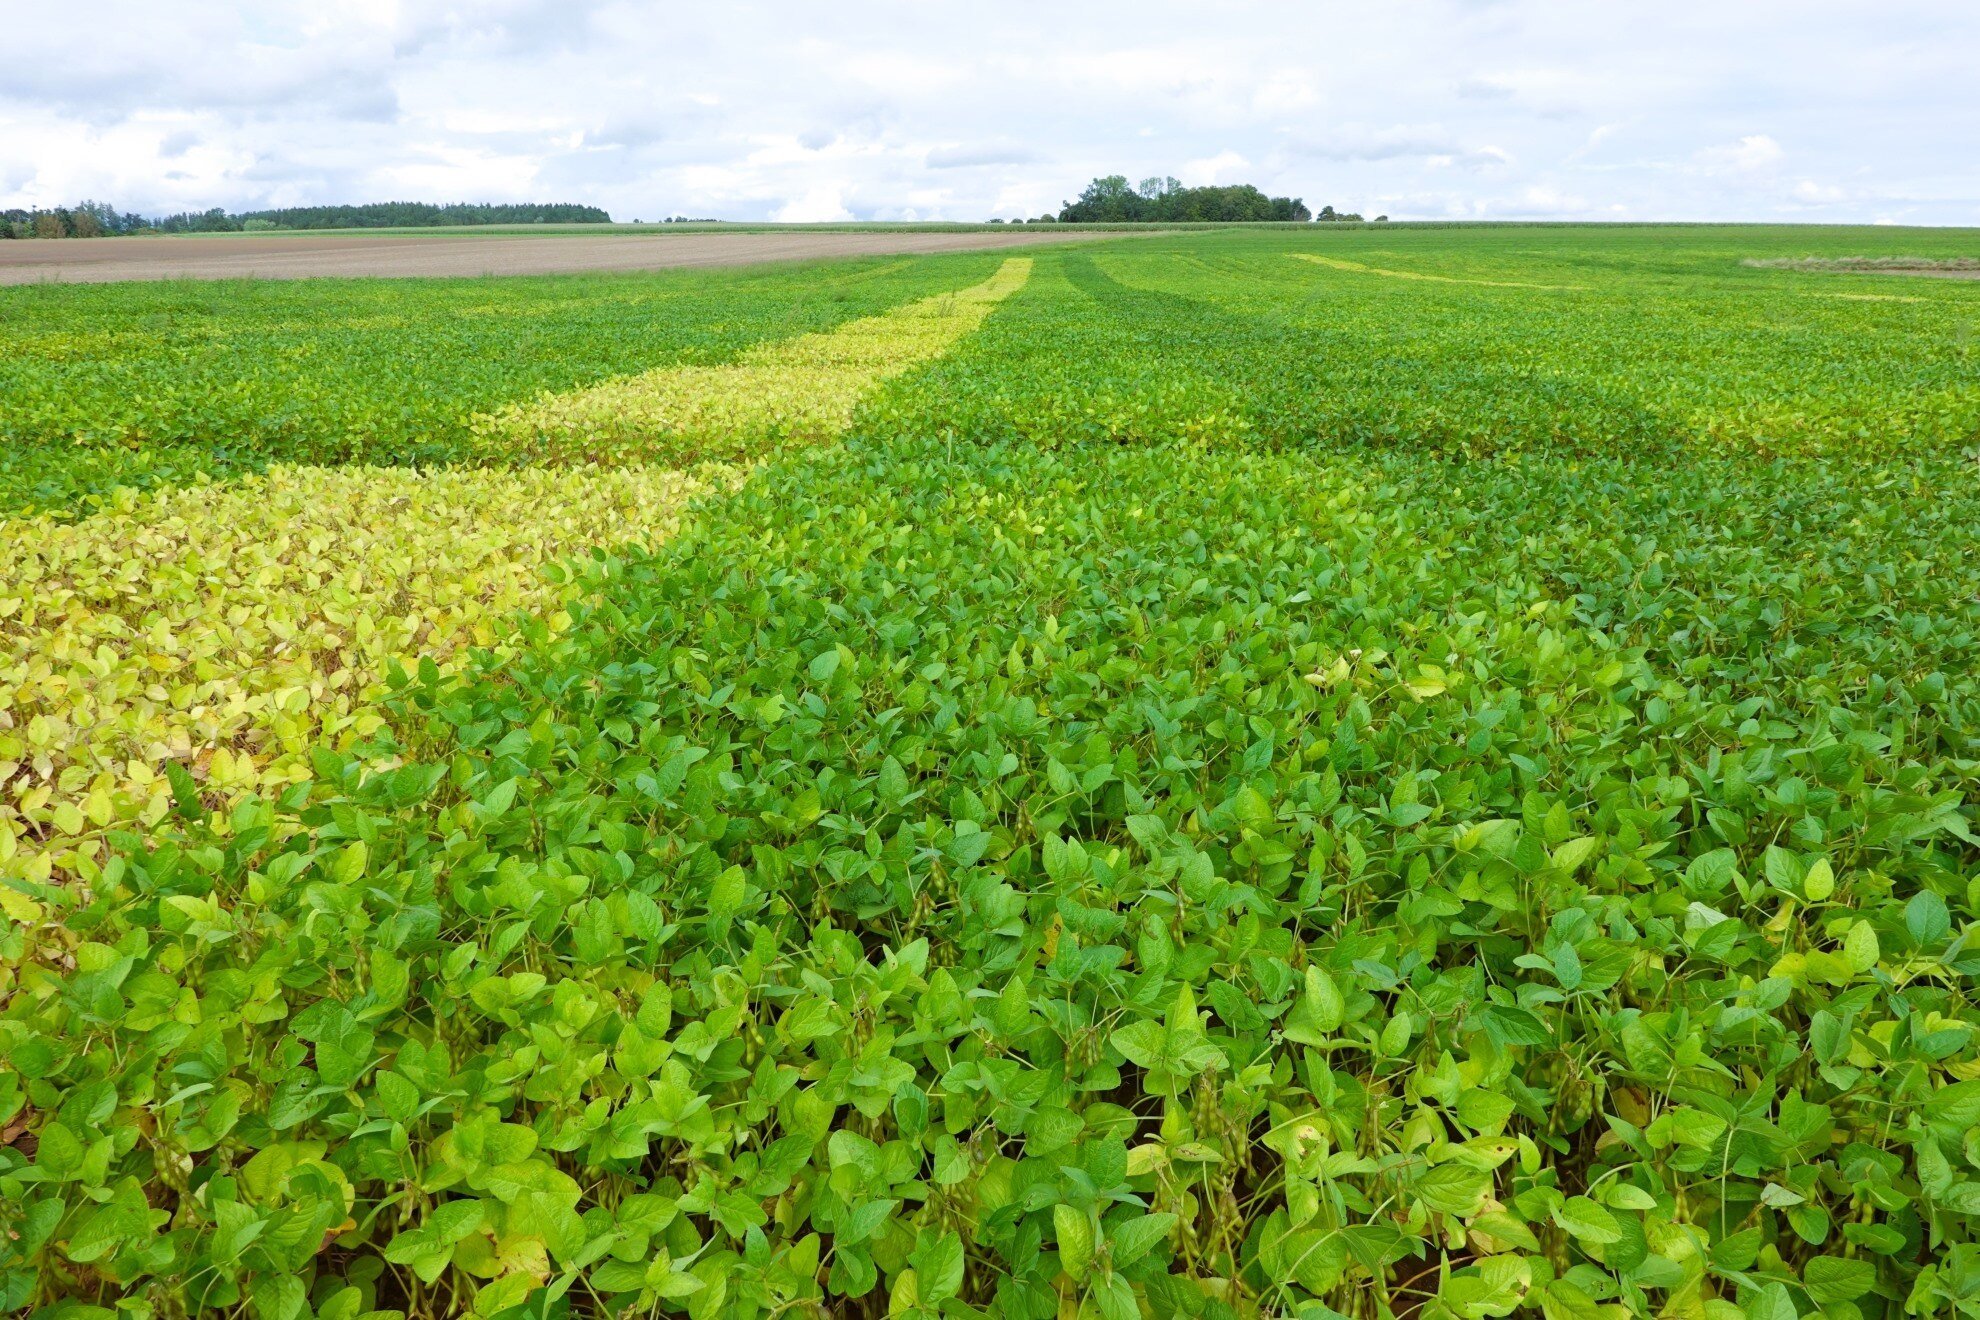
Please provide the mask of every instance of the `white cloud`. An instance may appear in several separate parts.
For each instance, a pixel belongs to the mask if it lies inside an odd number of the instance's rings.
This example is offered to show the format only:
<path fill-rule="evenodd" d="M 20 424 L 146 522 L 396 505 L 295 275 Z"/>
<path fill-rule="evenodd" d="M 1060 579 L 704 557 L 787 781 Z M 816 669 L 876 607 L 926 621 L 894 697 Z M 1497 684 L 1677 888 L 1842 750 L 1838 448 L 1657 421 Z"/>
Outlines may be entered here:
<path fill-rule="evenodd" d="M 1031 148 L 1010 144 L 980 143 L 976 144 L 957 144 L 930 149 L 925 158 L 925 164 L 932 169 L 951 169 L 1003 165 L 1029 164 L 1043 159 L 1039 152 Z"/>
<path fill-rule="evenodd" d="M 1259 114 L 1267 116 L 1286 115 L 1308 110 L 1321 103 L 1322 97 L 1318 88 L 1309 78 L 1296 72 L 1283 70 L 1265 75 L 1252 98 L 1252 106 Z"/>
<path fill-rule="evenodd" d="M 1213 156 L 1187 161 L 1177 169 L 1177 177 L 1187 186 L 1225 185 L 1248 181 L 1249 176 L 1255 172 L 1246 158 L 1232 150 L 1226 149 Z"/>
<path fill-rule="evenodd" d="M 437 141 L 419 149 L 417 158 L 382 166 L 376 175 L 395 196 L 459 198 L 485 196 L 516 196 L 526 192 L 535 172 L 529 162 L 514 155 Z"/>
<path fill-rule="evenodd" d="M 1353 122 L 1329 127 L 1318 134 L 1296 138 L 1289 149 L 1296 154 L 1329 161 L 1382 161 L 1403 158 L 1456 157 L 1465 153 L 1456 138 L 1438 125 L 1397 124 L 1377 129 Z"/>
<path fill-rule="evenodd" d="M 1438 170 L 1455 166 L 1475 170 L 1481 170 L 1513 165 L 1514 161 L 1510 153 L 1501 148 L 1489 144 L 1477 148 L 1435 153 L 1424 158 L 1427 166 Z"/>
<path fill-rule="evenodd" d="M 621 215 L 976 218 L 1043 211 L 1103 173 L 1251 183 L 1319 205 L 1397 216 L 1547 215 L 1980 223 L 1980 176 L 1969 167 L 1980 114 L 1971 68 L 1980 14 L 1967 0 L 1766 0 L 1666 0 L 1652 24 L 1576 0 L 1427 0 L 1349 7 L 1263 0 L 1208 7 L 1191 0 L 1008 1 L 990 22 L 969 10 L 847 0 L 825 11 L 790 0 L 686 8 L 635 0 L 230 0 L 166 10 L 150 0 L 100 0 L 86 9 L 16 4 L 0 32 L 0 206 L 61 204 L 92 196 L 146 211 L 423 196 L 588 201 Z"/>
<path fill-rule="evenodd" d="M 1534 217 L 1572 216 L 1585 214 L 1590 208 L 1590 203 L 1586 197 L 1567 194 L 1552 186 L 1543 184 L 1531 186 L 1523 190 L 1517 202 L 1506 208 L 1507 213 L 1518 216 Z"/>
<path fill-rule="evenodd" d="M 1032 185 L 1021 185 L 1005 187 L 993 201 L 986 217 L 1027 219 L 1050 212 L 1057 213 L 1059 199 L 1048 190 Z"/>
<path fill-rule="evenodd" d="M 1780 162 L 1786 154 L 1775 138 L 1765 134 L 1745 135 L 1733 143 L 1703 149 L 1696 153 L 1696 159 L 1709 173 L 1752 173 L 1767 169 Z"/>
<path fill-rule="evenodd" d="M 1104 48 L 1086 51 L 1056 51 L 1041 60 L 1021 59 L 1010 65 L 1015 74 L 1055 82 L 1071 88 L 1092 88 L 1110 93 L 1160 97 L 1188 96 L 1216 85 L 1222 72 L 1200 52 L 1179 45 L 1172 47 Z"/>
<path fill-rule="evenodd" d="M 835 185 L 816 185 L 801 195 L 786 202 L 770 214 L 773 220 L 789 223 L 811 223 L 849 220 L 855 218 L 853 212 L 845 206 L 841 188 Z"/>

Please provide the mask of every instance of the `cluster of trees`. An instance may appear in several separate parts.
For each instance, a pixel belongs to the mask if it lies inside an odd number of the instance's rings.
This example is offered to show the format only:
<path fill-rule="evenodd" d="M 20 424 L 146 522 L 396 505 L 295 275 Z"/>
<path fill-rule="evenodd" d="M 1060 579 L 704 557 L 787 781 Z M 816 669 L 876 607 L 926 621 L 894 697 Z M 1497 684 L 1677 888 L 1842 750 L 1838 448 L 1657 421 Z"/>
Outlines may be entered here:
<path fill-rule="evenodd" d="M 365 205 L 298 207 L 249 212 L 234 217 L 244 229 L 257 220 L 280 229 L 307 229 L 535 224 L 540 223 L 609 223 L 612 217 L 601 208 L 576 204 L 436 204 L 412 202 L 391 202 Z"/>
<path fill-rule="evenodd" d="M 554 223 L 610 223 L 611 216 L 601 208 L 572 204 L 447 204 L 396 202 L 350 206 L 297 207 L 235 213 L 219 208 L 152 218 L 118 210 L 106 204 L 86 201 L 73 208 L 0 211 L 0 238 L 94 237 L 138 233 L 252 232 L 285 229 L 314 229 Z"/>
<path fill-rule="evenodd" d="M 0 239 L 99 237 L 137 232 L 148 227 L 151 222 L 137 213 L 119 212 L 108 204 L 85 200 L 76 206 L 45 209 L 10 209 L 0 212 Z"/>
<path fill-rule="evenodd" d="M 1065 203 L 1058 217 L 1063 223 L 1306 221 L 1312 215 L 1300 198 L 1268 197 L 1253 185 L 1212 186 L 1188 188 L 1172 177 L 1148 178 L 1135 188 L 1124 175 L 1093 179 L 1076 202 Z"/>
<path fill-rule="evenodd" d="M 1300 198 L 1268 196 L 1252 185 L 1185 187 L 1174 177 L 1151 177 L 1133 187 L 1124 175 L 1093 179 L 1077 201 L 1066 203 L 1056 219 L 1066 223 L 1136 223 L 1309 221 L 1316 218 Z M 1323 207 L 1317 219 L 1324 222 L 1362 220 L 1358 213 L 1338 213 L 1330 206 Z"/>
<path fill-rule="evenodd" d="M 216 207 L 201 213 L 185 212 L 158 218 L 149 227 L 156 232 L 174 233 L 237 232 L 248 228 L 247 217 L 231 216 L 221 208 Z M 274 228 L 273 223 L 256 223 L 255 228 Z"/>

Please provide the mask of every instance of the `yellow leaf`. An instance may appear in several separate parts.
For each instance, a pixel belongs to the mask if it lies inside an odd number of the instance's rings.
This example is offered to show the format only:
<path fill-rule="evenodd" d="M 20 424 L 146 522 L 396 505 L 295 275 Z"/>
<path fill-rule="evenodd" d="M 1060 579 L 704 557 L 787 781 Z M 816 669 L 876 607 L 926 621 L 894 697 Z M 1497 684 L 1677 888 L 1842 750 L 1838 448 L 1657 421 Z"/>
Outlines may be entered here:
<path fill-rule="evenodd" d="M 4 884 L 0 884 L 0 911 L 13 920 L 25 924 L 40 922 L 44 913 L 42 906 Z"/>
<path fill-rule="evenodd" d="M 73 801 L 65 801 L 56 807 L 51 815 L 51 821 L 61 835 L 71 837 L 80 836 L 88 826 L 83 812 Z"/>
<path fill-rule="evenodd" d="M 1434 674 L 1426 670 L 1423 674 L 1404 683 L 1405 689 L 1420 702 L 1443 694 L 1447 689 L 1446 679 L 1440 674 Z"/>
<path fill-rule="evenodd" d="M 1867 971 L 1876 966 L 1881 952 L 1878 938 L 1874 930 L 1867 921 L 1859 920 L 1850 929 L 1845 939 L 1844 958 L 1854 971 L 1859 973 Z"/>
<path fill-rule="evenodd" d="M 84 811 L 90 821 L 100 828 L 109 827 L 114 817 L 114 808 L 110 795 L 100 787 L 90 793 L 84 804 Z"/>

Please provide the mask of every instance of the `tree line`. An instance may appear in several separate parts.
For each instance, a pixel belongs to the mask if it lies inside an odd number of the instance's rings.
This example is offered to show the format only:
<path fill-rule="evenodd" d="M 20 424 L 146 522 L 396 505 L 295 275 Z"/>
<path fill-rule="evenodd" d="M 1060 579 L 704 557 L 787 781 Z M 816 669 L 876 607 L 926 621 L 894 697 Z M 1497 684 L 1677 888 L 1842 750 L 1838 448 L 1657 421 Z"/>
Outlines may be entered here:
<path fill-rule="evenodd" d="M 1134 187 L 1123 174 L 1094 179 L 1076 201 L 1065 203 L 1056 219 L 1063 223 L 1308 222 L 1317 219 L 1301 198 L 1269 196 L 1251 184 L 1186 187 L 1173 177 L 1150 177 Z M 1317 218 L 1323 222 L 1363 220 L 1359 213 L 1338 212 L 1330 205 L 1323 207 Z"/>
<path fill-rule="evenodd" d="M 84 201 L 76 206 L 45 209 L 11 209 L 0 211 L 0 239 L 95 237 L 132 233 L 151 227 L 152 221 L 139 214 L 119 211 L 104 202 Z"/>
<path fill-rule="evenodd" d="M 155 217 L 120 211 L 104 202 L 84 201 L 76 206 L 0 212 L 0 238 L 82 238 L 147 233 L 247 232 L 323 229 L 533 224 L 542 223 L 610 223 L 611 216 L 600 208 L 575 204 L 493 204 L 394 202 L 359 205 L 295 207 L 231 213 L 221 208 Z"/>

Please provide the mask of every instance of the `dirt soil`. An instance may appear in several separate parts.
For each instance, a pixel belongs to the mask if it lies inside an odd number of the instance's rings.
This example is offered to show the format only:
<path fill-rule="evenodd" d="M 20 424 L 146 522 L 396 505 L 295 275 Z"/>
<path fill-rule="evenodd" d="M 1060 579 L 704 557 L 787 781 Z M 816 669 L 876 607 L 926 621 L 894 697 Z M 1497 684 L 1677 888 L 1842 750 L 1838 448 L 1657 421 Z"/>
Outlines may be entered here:
<path fill-rule="evenodd" d="M 528 275 L 597 271 L 632 271 L 860 256 L 921 254 L 1007 248 L 1119 235 L 1041 229 L 998 233 L 746 233 L 732 234 L 535 236 L 191 235 L 142 238 L 0 241 L 0 285 L 48 282 L 106 282 L 171 279 Z"/>
<path fill-rule="evenodd" d="M 1882 274 L 1957 280 L 1980 280 L 1980 269 L 1955 269 L 1908 267 L 1892 267 L 1873 270 L 1848 272 L 1855 273 Z"/>
<path fill-rule="evenodd" d="M 1740 264 L 1751 268 L 1860 275 L 1892 275 L 1963 280 L 1980 279 L 1980 258 L 1970 257 L 1936 258 L 1895 256 L 1891 257 L 1788 258 L 1746 259 Z"/>

